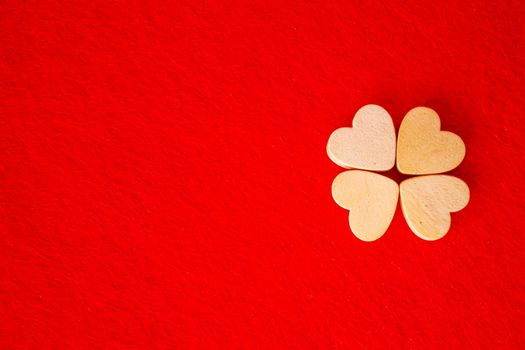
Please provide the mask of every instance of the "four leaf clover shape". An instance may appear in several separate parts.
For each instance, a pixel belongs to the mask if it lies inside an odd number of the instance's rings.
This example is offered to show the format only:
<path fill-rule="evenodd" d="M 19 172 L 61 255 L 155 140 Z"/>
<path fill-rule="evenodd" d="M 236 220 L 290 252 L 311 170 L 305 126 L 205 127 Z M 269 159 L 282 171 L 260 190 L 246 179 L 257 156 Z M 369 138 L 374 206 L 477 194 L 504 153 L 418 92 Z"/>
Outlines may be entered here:
<path fill-rule="evenodd" d="M 407 113 L 401 123 L 397 137 L 391 116 L 384 108 L 372 104 L 361 107 L 354 117 L 352 127 L 339 128 L 332 133 L 328 140 L 327 151 L 329 158 L 338 165 L 348 170 L 337 175 L 332 184 L 332 195 L 336 203 L 343 208 L 349 210 L 349 221 L 352 232 L 362 241 L 373 241 L 379 239 L 387 230 L 394 216 L 399 197 L 403 214 L 411 230 L 420 238 L 431 241 L 442 238 L 449 231 L 451 224 L 450 213 L 462 210 L 468 204 L 470 193 L 467 184 L 459 178 L 442 174 L 457 167 L 462 161 L 465 155 L 465 145 L 459 136 L 449 131 L 442 131 L 439 115 L 432 109 L 425 107 L 415 107 Z M 392 169 L 395 164 L 400 173 L 415 176 L 402 181 L 399 186 L 394 180 L 378 173 Z"/>

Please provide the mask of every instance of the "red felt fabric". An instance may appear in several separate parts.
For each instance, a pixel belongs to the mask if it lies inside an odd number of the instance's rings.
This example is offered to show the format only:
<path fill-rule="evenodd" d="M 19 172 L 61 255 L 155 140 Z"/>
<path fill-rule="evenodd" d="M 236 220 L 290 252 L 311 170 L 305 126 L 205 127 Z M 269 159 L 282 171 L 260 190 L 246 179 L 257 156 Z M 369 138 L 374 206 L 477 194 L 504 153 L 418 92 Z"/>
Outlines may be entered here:
<path fill-rule="evenodd" d="M 56 1 L 2 1 L 0 18 L 0 349 L 131 349 L 192 348 L 329 349 L 372 348 L 419 349 L 524 349 L 524 203 L 524 6 L 522 1 L 399 1 L 334 2 L 330 1 L 176 1 L 172 2 Z M 467 146 L 466 160 L 452 173 L 468 182 L 472 200 L 466 209 L 453 215 L 452 231 L 441 241 L 425 242 L 411 233 L 399 209 L 387 234 L 374 243 L 361 242 L 350 233 L 346 212 L 331 200 L 331 181 L 341 170 L 325 154 L 326 139 L 335 128 L 349 126 L 356 109 L 367 103 L 379 103 L 391 113 L 397 128 L 408 109 L 423 104 L 439 112 L 444 129 L 460 134 Z"/>

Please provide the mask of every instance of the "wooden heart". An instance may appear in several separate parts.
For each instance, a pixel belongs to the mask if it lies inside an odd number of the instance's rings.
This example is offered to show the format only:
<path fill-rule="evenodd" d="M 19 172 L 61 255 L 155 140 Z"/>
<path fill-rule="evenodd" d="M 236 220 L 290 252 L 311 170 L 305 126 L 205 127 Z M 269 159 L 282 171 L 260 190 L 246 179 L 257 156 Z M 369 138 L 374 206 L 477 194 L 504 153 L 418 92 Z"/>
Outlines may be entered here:
<path fill-rule="evenodd" d="M 416 107 L 408 112 L 404 118 L 399 129 L 397 147 L 397 167 L 400 172 L 404 174 L 415 175 L 434 174 L 446 172 L 458 166 L 464 158 L 465 154 L 465 146 L 460 137 L 453 133 L 446 131 L 440 131 L 440 119 L 438 115 L 434 110 L 424 107 Z"/>
<path fill-rule="evenodd" d="M 400 194 L 402 210 L 405 218 L 412 231 L 418 236 L 423 239 L 431 241 L 442 238 L 449 230 L 451 223 L 451 217 L 450 212 L 456 212 L 462 210 L 468 203 L 470 194 L 469 189 L 466 183 L 456 177 L 445 175 L 429 175 L 411 178 L 402 182 L 400 186 Z"/>
<path fill-rule="evenodd" d="M 394 215 L 397 204 L 399 192 L 399 188 L 396 182 L 382 175 L 370 172 L 357 170 L 350 170 L 339 174 L 334 180 L 332 184 L 332 195 L 336 203 L 340 206 L 350 211 L 349 216 L 350 227 L 353 233 L 360 239 L 364 241 L 374 241 L 381 237 L 385 232 L 389 226 Z"/>
<path fill-rule="evenodd" d="M 342 167 L 347 169 L 356 168 L 365 170 L 384 171 L 390 170 L 395 165 L 395 155 L 396 143 L 395 130 L 391 117 L 387 111 L 378 105 L 366 105 L 358 110 L 353 120 L 353 128 L 344 127 L 335 130 L 331 135 L 328 141 L 327 148 L 327 152 L 329 157 L 333 162 Z"/>

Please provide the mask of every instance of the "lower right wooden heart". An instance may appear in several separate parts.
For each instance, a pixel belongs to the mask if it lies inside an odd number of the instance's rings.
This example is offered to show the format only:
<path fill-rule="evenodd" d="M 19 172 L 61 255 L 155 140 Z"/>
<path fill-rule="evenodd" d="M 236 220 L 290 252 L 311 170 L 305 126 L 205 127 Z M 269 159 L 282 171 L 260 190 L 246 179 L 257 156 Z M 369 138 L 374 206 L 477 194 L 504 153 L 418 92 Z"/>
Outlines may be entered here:
<path fill-rule="evenodd" d="M 461 210 L 467 205 L 470 195 L 469 189 L 466 183 L 456 177 L 445 175 L 429 175 L 411 178 L 404 181 L 400 184 L 400 196 L 402 211 L 409 226 L 416 235 L 423 239 L 431 241 L 442 238 L 448 232 L 451 225 L 451 212 L 456 212 Z"/>

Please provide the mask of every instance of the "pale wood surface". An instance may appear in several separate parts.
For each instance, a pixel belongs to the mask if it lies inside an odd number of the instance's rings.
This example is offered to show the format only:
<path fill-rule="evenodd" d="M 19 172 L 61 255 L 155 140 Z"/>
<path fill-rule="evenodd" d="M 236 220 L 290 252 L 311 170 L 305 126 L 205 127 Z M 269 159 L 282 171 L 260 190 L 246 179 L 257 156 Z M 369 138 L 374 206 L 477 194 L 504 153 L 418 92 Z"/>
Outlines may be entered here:
<path fill-rule="evenodd" d="M 378 105 L 366 105 L 358 110 L 353 120 L 353 128 L 346 127 L 340 128 L 331 133 L 327 146 L 327 152 L 330 159 L 338 165 L 344 168 L 350 169 L 354 168 L 358 169 L 378 171 L 386 171 L 392 169 L 395 164 L 395 156 L 396 142 L 395 129 L 391 117 L 387 111 Z"/>
<path fill-rule="evenodd" d="M 332 184 L 332 195 L 336 203 L 349 211 L 349 221 L 352 232 L 360 239 L 364 241 L 374 241 L 381 237 L 385 232 L 389 226 L 396 210 L 399 192 L 399 187 L 396 182 L 382 175 L 370 172 L 357 170 L 350 170 L 339 174 L 334 180 Z"/>
<path fill-rule="evenodd" d="M 470 195 L 468 185 L 458 178 L 446 175 L 430 175 L 426 176 L 420 176 L 408 179 L 402 182 L 400 186 L 400 191 L 401 205 L 404 216 L 410 228 L 416 235 L 423 239 L 432 241 L 442 238 L 449 230 L 451 223 L 451 217 L 450 212 L 456 212 L 461 210 L 467 205 Z"/>
<path fill-rule="evenodd" d="M 451 132 L 445 131 L 440 131 L 440 119 L 438 115 L 434 110 L 424 107 L 416 107 L 407 113 L 402 122 L 399 130 L 397 146 L 397 167 L 400 172 L 404 174 L 415 175 L 436 174 L 446 172 L 455 168 L 461 163 L 465 155 L 465 145 L 459 136 Z"/>

